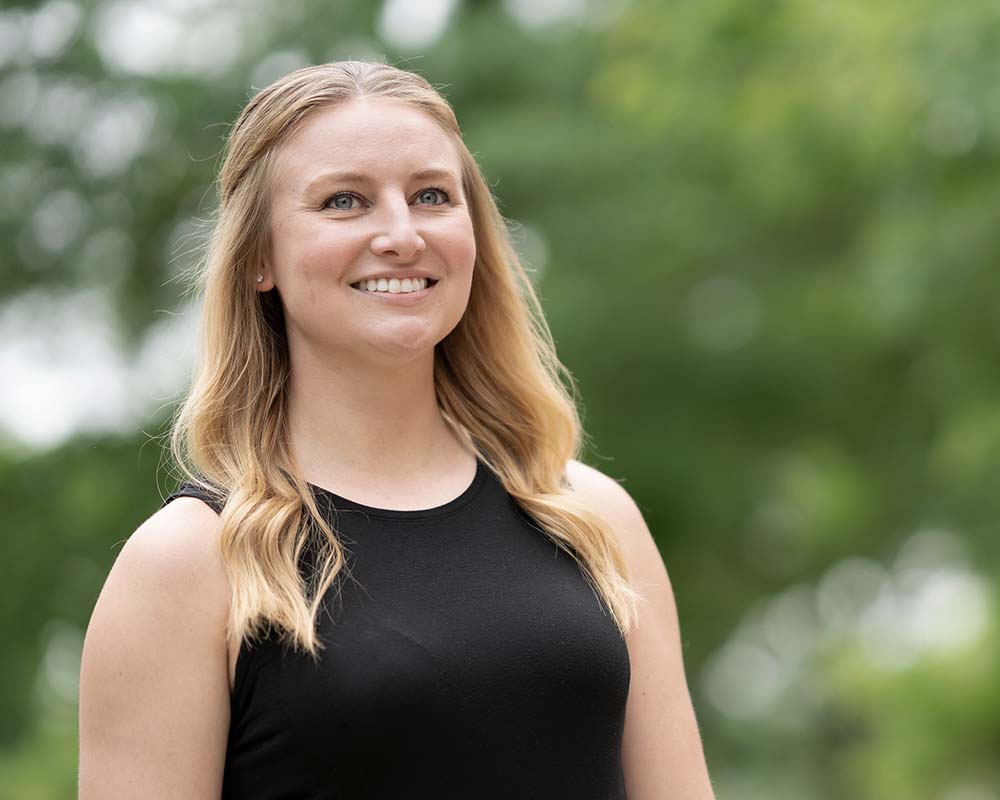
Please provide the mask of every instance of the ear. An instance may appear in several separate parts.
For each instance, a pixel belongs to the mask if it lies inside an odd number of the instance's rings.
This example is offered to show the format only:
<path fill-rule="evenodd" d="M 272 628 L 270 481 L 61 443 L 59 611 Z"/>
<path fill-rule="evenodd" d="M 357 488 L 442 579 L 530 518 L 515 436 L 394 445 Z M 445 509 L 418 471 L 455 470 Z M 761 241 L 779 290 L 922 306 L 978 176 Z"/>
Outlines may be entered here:
<path fill-rule="evenodd" d="M 266 292 L 274 288 L 273 271 L 269 262 L 265 260 L 259 266 L 257 270 L 253 271 L 251 278 L 252 284 L 257 291 Z M 258 281 L 259 276 L 264 279 Z"/>

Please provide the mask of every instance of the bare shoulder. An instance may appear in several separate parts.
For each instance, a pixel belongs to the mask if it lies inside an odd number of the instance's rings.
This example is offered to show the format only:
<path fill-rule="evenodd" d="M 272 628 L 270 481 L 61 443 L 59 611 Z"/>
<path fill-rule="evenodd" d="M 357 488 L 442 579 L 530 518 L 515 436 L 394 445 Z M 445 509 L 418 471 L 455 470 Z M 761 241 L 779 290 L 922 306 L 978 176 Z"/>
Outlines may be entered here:
<path fill-rule="evenodd" d="M 607 520 L 619 543 L 629 571 L 629 580 L 643 598 L 638 614 L 638 622 L 627 635 L 631 672 L 622 754 L 628 797 L 643 800 L 668 796 L 705 800 L 714 798 L 683 663 L 679 622 L 673 590 L 662 556 L 636 502 L 618 481 L 583 463 L 571 459 L 567 464 L 567 477 L 574 490 Z"/>
<path fill-rule="evenodd" d="M 130 535 L 121 549 L 108 576 L 102 596 L 108 591 L 144 588 L 148 600 L 168 604 L 171 609 L 184 608 L 203 619 L 225 619 L 229 601 L 228 583 L 219 551 L 220 520 L 217 514 L 202 501 L 191 497 L 179 497 L 155 512 Z"/>
<path fill-rule="evenodd" d="M 218 550 L 219 518 L 208 506 L 195 498 L 178 498 L 153 514 L 131 534 L 117 556 L 94 607 L 85 638 L 80 671 L 80 743 L 79 798 L 131 797 L 140 784 L 146 797 L 210 796 L 220 791 L 229 719 L 229 694 L 225 629 L 229 600 L 228 583 Z"/>
<path fill-rule="evenodd" d="M 622 484 L 593 467 L 571 459 L 567 464 L 567 477 L 575 492 L 602 516 L 613 532 L 626 562 L 630 583 L 643 599 L 639 614 L 639 628 L 652 614 L 671 621 L 675 619 L 676 611 L 672 585 L 663 557 L 638 505 Z M 629 636 L 630 642 L 636 638 L 637 633 L 634 629 Z"/>
<path fill-rule="evenodd" d="M 193 497 L 178 497 L 157 511 L 141 524 L 127 540 L 119 556 L 123 557 L 127 551 L 135 552 L 136 560 L 148 566 L 168 570 L 178 567 L 196 570 L 206 576 L 222 566 L 219 551 L 220 517 L 206 503 Z M 160 556 L 154 560 L 142 557 Z"/>
<path fill-rule="evenodd" d="M 638 505 L 621 483 L 595 468 L 571 458 L 567 463 L 566 475 L 575 493 L 589 503 L 608 523 L 618 538 L 630 567 L 630 572 L 634 572 L 633 560 L 647 558 L 658 551 Z"/>
<path fill-rule="evenodd" d="M 595 468 L 572 458 L 567 463 L 567 477 L 575 492 L 580 494 L 585 498 L 601 506 L 610 514 L 619 514 L 640 513 L 634 500 L 621 483 Z"/>

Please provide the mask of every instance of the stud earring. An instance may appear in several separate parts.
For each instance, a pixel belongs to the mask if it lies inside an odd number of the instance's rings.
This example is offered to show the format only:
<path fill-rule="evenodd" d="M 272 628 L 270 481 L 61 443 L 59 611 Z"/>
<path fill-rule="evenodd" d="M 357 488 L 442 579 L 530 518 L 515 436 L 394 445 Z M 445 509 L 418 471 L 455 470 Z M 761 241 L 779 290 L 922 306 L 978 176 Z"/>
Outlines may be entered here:
<path fill-rule="evenodd" d="M 259 283 L 263 282 L 264 278 L 263 275 L 259 274 L 256 279 L 257 283 Z"/>

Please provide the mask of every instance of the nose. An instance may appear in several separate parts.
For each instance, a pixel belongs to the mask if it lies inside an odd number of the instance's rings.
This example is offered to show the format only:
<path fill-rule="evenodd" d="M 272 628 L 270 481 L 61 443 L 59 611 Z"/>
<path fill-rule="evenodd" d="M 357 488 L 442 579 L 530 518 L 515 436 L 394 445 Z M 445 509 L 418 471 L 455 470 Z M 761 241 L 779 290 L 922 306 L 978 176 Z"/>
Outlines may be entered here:
<path fill-rule="evenodd" d="M 420 255 L 427 247 L 423 238 L 417 230 L 408 204 L 404 200 L 387 206 L 382 218 L 381 231 L 371 239 L 371 251 L 377 255 L 392 257 L 405 261 L 411 261 Z"/>

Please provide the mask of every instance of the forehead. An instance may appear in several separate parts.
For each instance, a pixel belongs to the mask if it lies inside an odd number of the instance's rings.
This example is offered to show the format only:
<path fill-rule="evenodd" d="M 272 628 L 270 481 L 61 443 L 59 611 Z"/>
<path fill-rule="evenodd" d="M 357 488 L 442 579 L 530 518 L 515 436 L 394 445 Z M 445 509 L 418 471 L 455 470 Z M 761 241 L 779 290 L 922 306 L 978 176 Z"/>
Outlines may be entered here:
<path fill-rule="evenodd" d="M 365 172 L 377 178 L 390 179 L 407 175 L 432 163 L 450 166 L 460 175 L 460 161 L 450 137 L 426 114 L 401 102 L 376 98 L 357 98 L 339 106 L 314 112 L 279 148 L 276 163 L 275 187 L 280 190 L 299 190 L 312 178 L 330 168 Z"/>

